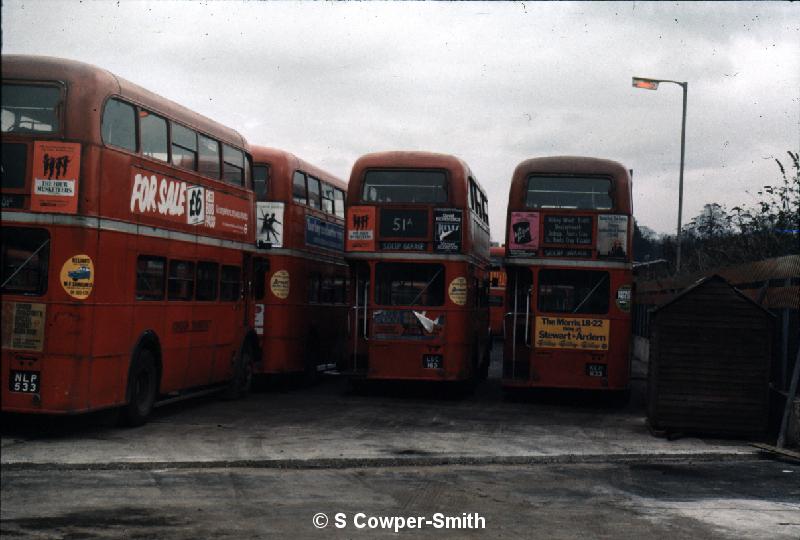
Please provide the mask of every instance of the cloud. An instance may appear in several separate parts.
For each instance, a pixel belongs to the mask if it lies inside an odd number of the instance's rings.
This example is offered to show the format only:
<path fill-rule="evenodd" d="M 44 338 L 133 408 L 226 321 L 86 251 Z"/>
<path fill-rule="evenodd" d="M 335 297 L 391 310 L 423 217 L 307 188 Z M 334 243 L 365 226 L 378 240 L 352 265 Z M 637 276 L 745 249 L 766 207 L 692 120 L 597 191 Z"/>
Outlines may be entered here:
<path fill-rule="evenodd" d="M 699 213 L 705 203 L 718 202 L 729 206 L 748 202 L 747 188 L 778 176 L 774 162 L 761 158 L 800 148 L 800 17 L 794 5 L 781 3 L 565 3 L 307 3 L 219 2 L 99 3 L 64 2 L 3 3 L 3 53 L 51 54 L 91 62 L 241 131 L 251 142 L 285 148 L 345 179 L 359 154 L 385 149 L 418 149 L 454 153 L 468 162 L 488 192 L 493 239 L 503 239 L 508 184 L 516 164 L 530 157 L 548 155 L 588 155 L 615 159 L 634 170 L 635 211 L 639 222 L 663 233 L 675 230 L 680 136 L 681 88 L 665 84 L 655 92 L 632 89 L 630 79 L 635 75 L 689 81 L 684 221 Z M 48 29 L 49 39 L 42 39 L 41 27 Z"/>

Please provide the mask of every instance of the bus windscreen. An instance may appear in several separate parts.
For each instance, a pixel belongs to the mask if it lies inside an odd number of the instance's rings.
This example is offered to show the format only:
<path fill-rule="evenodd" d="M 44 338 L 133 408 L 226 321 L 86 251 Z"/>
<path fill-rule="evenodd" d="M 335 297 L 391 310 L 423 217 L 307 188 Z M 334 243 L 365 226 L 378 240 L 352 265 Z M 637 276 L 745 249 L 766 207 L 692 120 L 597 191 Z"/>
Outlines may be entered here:
<path fill-rule="evenodd" d="M 609 273 L 605 271 L 573 270 L 558 269 L 542 269 L 539 273 L 538 302 L 538 311 L 552 313 L 593 314 L 608 314 L 610 288 Z"/>
<path fill-rule="evenodd" d="M 404 169 L 396 170 L 371 170 L 366 172 L 361 199 L 365 202 L 414 203 L 442 203 L 448 201 L 447 180 L 445 171 Z"/>
<path fill-rule="evenodd" d="M 534 209 L 554 208 L 569 209 L 608 210 L 612 209 L 611 186 L 611 180 L 607 178 L 596 177 L 531 176 L 528 180 L 526 196 L 526 207 Z"/>
<path fill-rule="evenodd" d="M 440 306 L 444 304 L 444 294 L 445 290 L 444 279 L 444 266 L 439 264 L 393 263 L 377 263 L 376 268 L 376 300 L 378 305 L 393 306 Z"/>

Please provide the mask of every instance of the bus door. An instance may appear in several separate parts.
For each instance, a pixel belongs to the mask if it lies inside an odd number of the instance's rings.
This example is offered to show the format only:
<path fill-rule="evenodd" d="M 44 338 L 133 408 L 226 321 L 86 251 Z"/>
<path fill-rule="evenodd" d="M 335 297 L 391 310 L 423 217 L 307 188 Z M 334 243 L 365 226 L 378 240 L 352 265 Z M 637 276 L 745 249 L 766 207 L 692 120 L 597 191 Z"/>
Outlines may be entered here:
<path fill-rule="evenodd" d="M 530 363 L 533 320 L 532 309 L 533 281 L 531 269 L 523 267 L 509 267 L 507 279 L 507 304 L 509 311 L 504 314 L 505 349 L 504 353 L 503 378 L 527 380 L 530 374 Z"/>
<path fill-rule="evenodd" d="M 353 303 L 350 308 L 350 313 L 348 319 L 352 345 L 351 356 L 351 369 L 355 372 L 367 370 L 368 354 L 368 345 L 369 319 L 368 314 L 370 283 L 370 266 L 365 263 L 356 263 L 352 268 L 353 296 Z"/>
<path fill-rule="evenodd" d="M 251 277 L 252 281 L 251 294 L 253 303 L 252 318 L 252 326 L 258 338 L 259 345 L 262 355 L 267 354 L 267 349 L 264 345 L 265 321 L 265 305 L 267 285 L 266 281 L 268 277 L 270 268 L 269 259 L 264 257 L 254 257 L 252 260 L 252 272 Z M 255 359 L 255 371 L 260 372 L 263 368 L 265 359 L 261 357 Z"/>
<path fill-rule="evenodd" d="M 246 330 L 250 325 L 251 320 L 250 315 L 251 310 L 250 305 L 251 293 L 250 293 L 252 286 L 251 255 L 247 253 L 243 253 L 242 268 L 242 290 L 240 296 L 240 300 L 242 312 L 242 323 L 241 328 Z"/>

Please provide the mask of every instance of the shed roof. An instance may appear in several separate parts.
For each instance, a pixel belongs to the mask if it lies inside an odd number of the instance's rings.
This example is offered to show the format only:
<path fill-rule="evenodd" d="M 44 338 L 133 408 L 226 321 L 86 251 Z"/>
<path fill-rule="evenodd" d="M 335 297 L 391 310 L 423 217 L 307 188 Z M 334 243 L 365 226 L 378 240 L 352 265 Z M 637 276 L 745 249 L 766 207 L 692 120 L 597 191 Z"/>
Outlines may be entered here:
<path fill-rule="evenodd" d="M 766 309 L 743 293 L 718 274 L 714 274 L 700 279 L 667 302 L 652 310 L 653 315 L 668 308 L 685 297 L 692 294 L 695 291 L 711 282 L 720 282 L 727 286 L 737 295 L 769 317 L 774 319 L 774 315 Z"/>

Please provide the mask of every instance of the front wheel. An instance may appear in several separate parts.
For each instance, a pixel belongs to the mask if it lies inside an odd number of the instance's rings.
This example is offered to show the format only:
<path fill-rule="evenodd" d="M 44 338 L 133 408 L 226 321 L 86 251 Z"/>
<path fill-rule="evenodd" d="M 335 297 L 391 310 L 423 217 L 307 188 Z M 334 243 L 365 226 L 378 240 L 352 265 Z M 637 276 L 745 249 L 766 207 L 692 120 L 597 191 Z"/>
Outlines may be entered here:
<path fill-rule="evenodd" d="M 152 411 L 156 398 L 158 386 L 158 378 L 155 357 L 150 350 L 144 349 L 138 353 L 132 362 L 129 374 L 127 388 L 128 403 L 122 408 L 123 423 L 128 426 L 139 426 L 145 423 Z"/>

